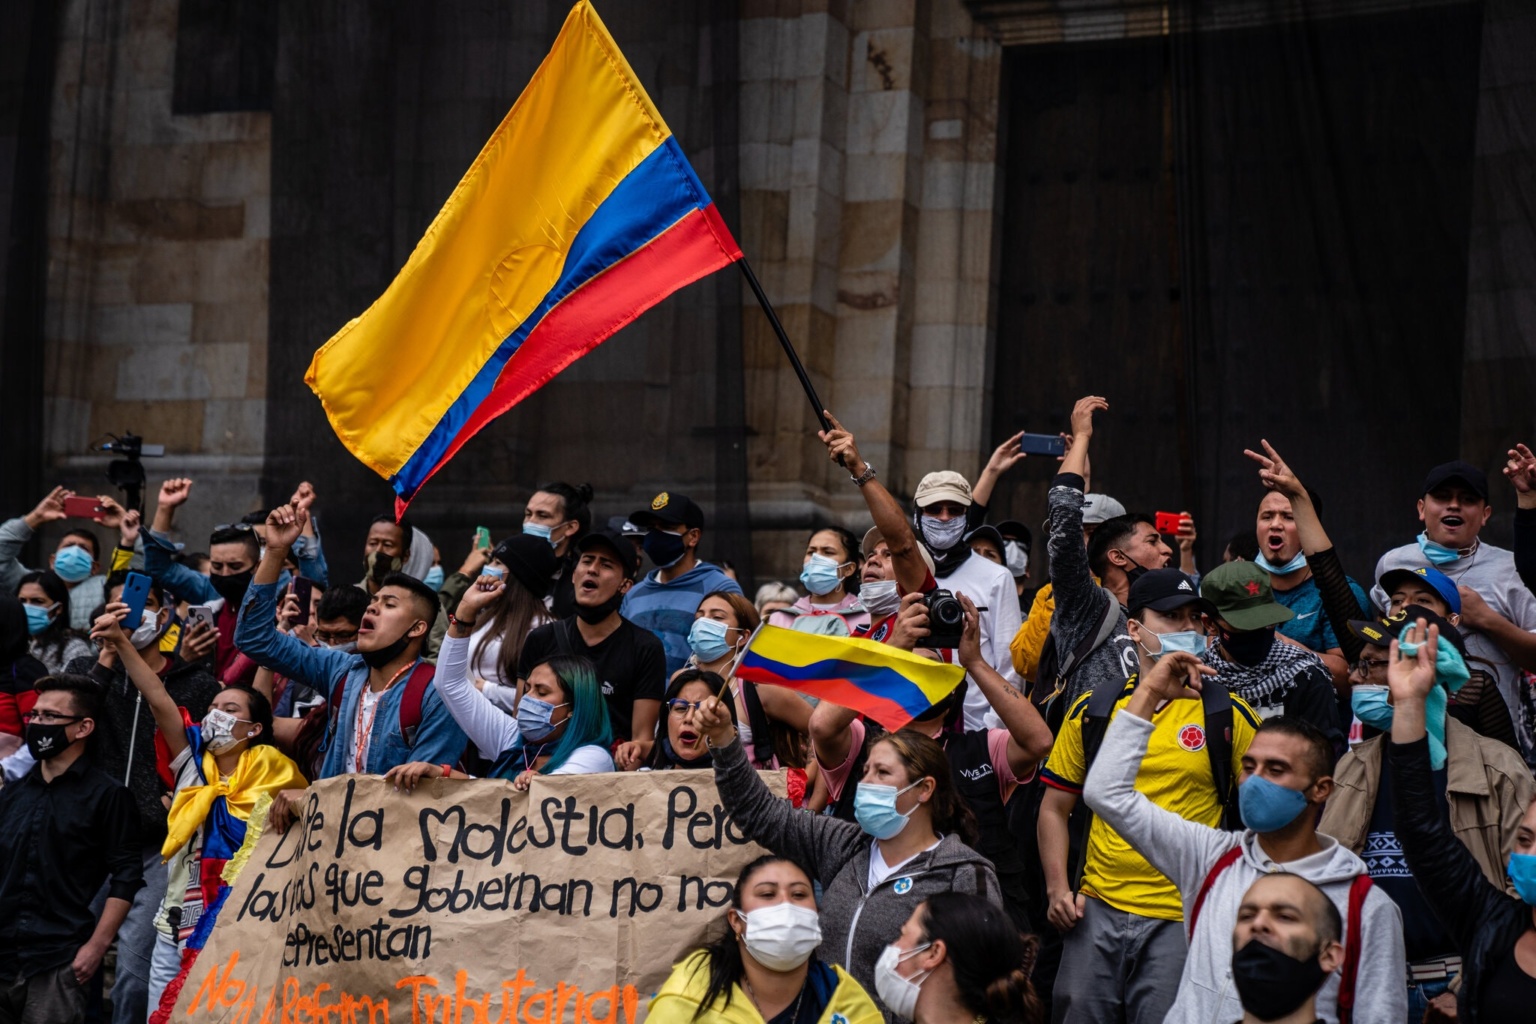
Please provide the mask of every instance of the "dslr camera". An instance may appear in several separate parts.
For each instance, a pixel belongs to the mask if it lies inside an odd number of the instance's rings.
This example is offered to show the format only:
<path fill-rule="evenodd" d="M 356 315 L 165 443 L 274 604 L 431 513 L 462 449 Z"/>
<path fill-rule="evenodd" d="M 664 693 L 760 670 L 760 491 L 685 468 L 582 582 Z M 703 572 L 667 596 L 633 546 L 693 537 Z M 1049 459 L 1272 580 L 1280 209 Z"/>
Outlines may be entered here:
<path fill-rule="evenodd" d="M 924 597 L 924 605 L 928 609 L 930 634 L 924 646 L 935 648 L 959 648 L 964 625 L 964 614 L 962 606 L 951 591 L 940 588 L 931 591 Z"/>

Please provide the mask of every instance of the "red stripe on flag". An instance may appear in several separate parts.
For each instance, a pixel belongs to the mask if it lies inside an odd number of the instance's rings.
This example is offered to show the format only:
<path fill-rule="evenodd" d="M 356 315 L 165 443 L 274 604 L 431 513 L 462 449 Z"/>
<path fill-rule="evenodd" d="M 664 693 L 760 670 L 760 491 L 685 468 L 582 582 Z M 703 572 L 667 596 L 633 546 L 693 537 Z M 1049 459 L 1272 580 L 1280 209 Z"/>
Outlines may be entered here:
<path fill-rule="evenodd" d="M 694 209 L 671 227 L 584 285 L 549 311 L 507 363 L 491 392 L 469 418 L 432 470 L 423 479 L 416 492 L 480 430 L 670 294 L 740 258 L 743 254 L 712 204 L 704 209 Z M 396 498 L 397 519 L 409 504 L 404 498 Z"/>
<path fill-rule="evenodd" d="M 872 693 L 845 678 L 809 680 L 796 680 L 779 677 L 764 669 L 741 666 L 736 673 L 739 678 L 755 682 L 781 686 L 811 695 L 836 705 L 857 711 L 878 722 L 889 731 L 896 731 L 910 723 L 914 716 L 898 702 Z"/>

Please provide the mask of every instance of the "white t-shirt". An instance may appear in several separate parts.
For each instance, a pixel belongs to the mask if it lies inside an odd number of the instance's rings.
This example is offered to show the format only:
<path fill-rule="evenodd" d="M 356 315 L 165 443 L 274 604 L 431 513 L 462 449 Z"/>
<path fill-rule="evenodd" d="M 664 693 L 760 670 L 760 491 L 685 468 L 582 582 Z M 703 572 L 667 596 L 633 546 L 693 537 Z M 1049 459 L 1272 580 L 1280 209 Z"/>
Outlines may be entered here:
<path fill-rule="evenodd" d="M 923 853 L 928 852 L 936 848 L 942 840 L 942 835 L 937 841 L 929 847 L 894 865 L 886 865 L 881 853 L 878 840 L 872 840 L 872 845 L 867 882 L 867 887 L 870 892 L 888 878 L 901 870 L 904 866 Z"/>
<path fill-rule="evenodd" d="M 969 597 L 975 605 L 986 610 L 979 612 L 981 657 L 1010 685 L 1019 688 L 1020 682 L 1013 665 L 1009 646 L 1022 623 L 1014 581 L 1007 569 L 974 553 L 952 573 L 936 580 L 939 587 Z M 985 716 L 990 706 L 979 686 L 970 680 L 964 702 L 964 724 L 967 731 L 987 728 Z"/>

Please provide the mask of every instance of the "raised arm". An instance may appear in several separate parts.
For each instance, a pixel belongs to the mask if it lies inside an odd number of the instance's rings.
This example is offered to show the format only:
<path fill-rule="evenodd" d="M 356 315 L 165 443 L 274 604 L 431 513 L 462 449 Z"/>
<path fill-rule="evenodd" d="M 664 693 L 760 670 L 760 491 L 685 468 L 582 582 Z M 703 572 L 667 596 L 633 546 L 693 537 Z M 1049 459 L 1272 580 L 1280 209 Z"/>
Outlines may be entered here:
<path fill-rule="evenodd" d="M 902 592 L 920 591 L 928 575 L 912 526 L 901 506 L 877 478 L 872 475 L 859 487 L 874 523 L 889 549 L 897 582 Z M 854 479 L 863 479 L 869 468 L 860 456 L 853 436 L 830 412 L 825 411 L 833 430 L 817 432 L 819 437 L 827 447 L 830 460 L 835 462 L 841 456 L 844 466 Z"/>
<path fill-rule="evenodd" d="M 1025 778 L 1049 753 L 1054 742 L 1049 728 L 1030 700 L 1001 676 L 984 658 L 980 643 L 979 614 L 973 602 L 963 593 L 957 596 L 965 613 L 965 623 L 959 650 L 960 663 L 976 683 L 1008 733 L 1007 758 L 1016 778 Z"/>
<path fill-rule="evenodd" d="M 468 671 L 473 635 L 477 620 L 505 589 L 505 580 L 483 575 L 464 595 L 443 642 L 434 679 L 435 686 L 449 714 L 485 757 L 493 760 L 502 752 L 515 746 L 520 738 L 520 733 L 515 719 L 492 703 L 469 679 Z"/>
<path fill-rule="evenodd" d="M 795 810 L 788 801 L 773 795 L 750 765 L 728 709 L 717 697 L 708 697 L 694 717 L 712 749 L 716 785 L 724 808 L 748 836 L 778 855 L 789 857 L 806 866 L 825 886 L 869 839 L 856 824 L 827 816 L 806 815 Z"/>
<path fill-rule="evenodd" d="M 988 506 L 996 485 L 1001 476 L 1027 457 L 1027 453 L 1022 452 L 1021 445 L 1022 431 L 1007 439 L 995 449 L 972 488 L 972 498 L 974 505 Z"/>
<path fill-rule="evenodd" d="M 267 519 L 267 548 L 256 569 L 239 615 L 234 640 L 240 651 L 258 664 L 304 683 L 322 694 L 329 695 L 335 678 L 348 670 L 355 656 L 326 648 L 312 648 L 296 638 L 280 632 L 276 624 L 277 584 L 293 541 L 300 533 L 305 515 L 289 504 L 272 510 Z"/>
<path fill-rule="evenodd" d="M 289 501 L 291 505 L 306 512 L 307 516 L 299 538 L 294 543 L 293 551 L 300 575 L 320 584 L 322 588 L 329 585 L 327 564 L 312 507 L 316 497 L 312 484 L 307 481 L 300 484 Z"/>
<path fill-rule="evenodd" d="M 174 526 L 174 513 L 188 498 L 192 484 L 190 479 L 174 478 L 164 482 L 160 488 L 156 512 L 151 529 L 140 533 L 144 548 L 144 571 L 160 586 L 169 590 L 179 598 L 196 603 L 205 603 L 216 599 L 220 596 L 205 576 L 173 561 L 172 557 L 179 549 L 168 537 Z"/>
<path fill-rule="evenodd" d="M 188 745 L 180 710 L 157 673 L 148 666 L 121 627 L 121 619 L 128 613 L 128 605 L 122 602 L 112 602 L 107 605 L 104 614 L 95 621 L 91 633 L 91 639 L 109 644 L 114 648 L 128 677 L 151 709 L 156 725 L 174 760 Z"/>
<path fill-rule="evenodd" d="M 1517 507 L 1514 518 L 1514 535 L 1513 552 L 1517 573 L 1528 590 L 1536 594 L 1536 456 L 1526 444 L 1522 443 L 1508 451 L 1508 461 L 1503 471 L 1516 491 Z"/>

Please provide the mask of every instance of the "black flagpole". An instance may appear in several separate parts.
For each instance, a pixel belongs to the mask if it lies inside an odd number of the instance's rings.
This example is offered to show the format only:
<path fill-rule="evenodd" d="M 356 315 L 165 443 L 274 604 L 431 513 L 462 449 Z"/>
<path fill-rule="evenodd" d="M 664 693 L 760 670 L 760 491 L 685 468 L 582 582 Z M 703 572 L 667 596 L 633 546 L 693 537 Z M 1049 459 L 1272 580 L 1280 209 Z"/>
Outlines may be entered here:
<path fill-rule="evenodd" d="M 776 334 L 811 404 L 823 430 L 831 431 L 832 427 L 811 381 L 774 309 L 744 255 L 738 262 L 746 279 Z"/>

